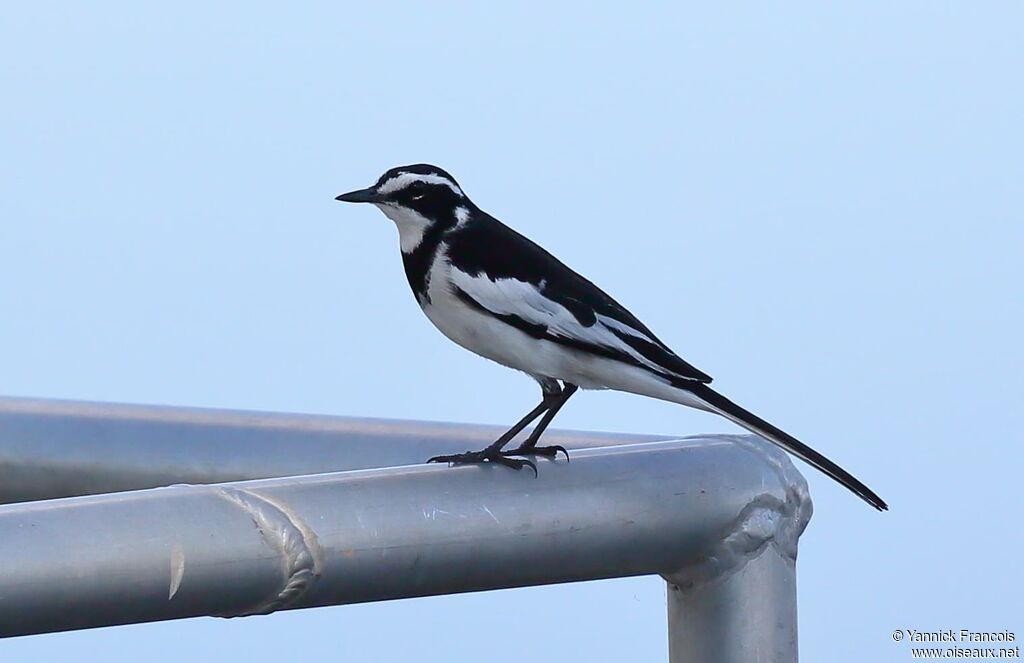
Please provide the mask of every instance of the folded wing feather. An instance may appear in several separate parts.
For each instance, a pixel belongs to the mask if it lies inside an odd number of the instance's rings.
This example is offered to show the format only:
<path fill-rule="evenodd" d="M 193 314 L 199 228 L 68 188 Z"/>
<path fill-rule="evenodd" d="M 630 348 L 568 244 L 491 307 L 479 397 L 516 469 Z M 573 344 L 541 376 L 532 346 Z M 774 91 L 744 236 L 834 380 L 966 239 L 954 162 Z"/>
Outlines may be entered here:
<path fill-rule="evenodd" d="M 450 279 L 464 301 L 537 337 L 580 348 L 650 370 L 655 373 L 690 380 L 695 378 L 676 371 L 651 357 L 652 352 L 642 352 L 643 349 L 655 349 L 674 358 L 673 354 L 643 330 L 639 330 L 620 320 L 601 313 L 591 312 L 592 324 L 584 324 L 566 307 L 543 294 L 543 282 L 538 285 L 512 278 L 491 279 L 484 275 L 471 275 L 452 267 Z M 689 367 L 681 360 L 677 360 L 684 366 Z"/>

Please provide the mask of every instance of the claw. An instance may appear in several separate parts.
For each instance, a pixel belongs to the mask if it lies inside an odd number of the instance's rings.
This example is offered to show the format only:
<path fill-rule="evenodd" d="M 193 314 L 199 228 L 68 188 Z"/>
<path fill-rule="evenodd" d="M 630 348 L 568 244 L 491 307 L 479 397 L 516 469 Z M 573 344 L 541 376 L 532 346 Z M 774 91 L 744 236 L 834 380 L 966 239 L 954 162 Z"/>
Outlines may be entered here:
<path fill-rule="evenodd" d="M 491 452 L 485 451 L 467 452 L 461 454 L 443 455 L 430 458 L 427 463 L 469 464 L 480 464 L 491 463 L 505 466 L 518 471 L 524 467 L 528 467 L 534 471 L 536 477 L 538 473 L 535 463 L 527 459 L 510 458 L 498 451 Z"/>
<path fill-rule="evenodd" d="M 524 466 L 527 466 L 534 471 L 535 477 L 536 478 L 540 477 L 538 471 L 536 464 L 532 461 L 527 459 L 516 459 L 516 463 L 521 463 L 517 469 L 519 469 Z M 509 460 L 514 460 L 512 459 L 506 459 Z"/>
<path fill-rule="evenodd" d="M 473 454 L 474 453 L 468 451 L 464 454 L 444 455 L 435 456 L 430 458 L 425 462 L 430 463 L 455 463 L 464 458 Z"/>
<path fill-rule="evenodd" d="M 569 461 L 569 455 L 566 449 L 561 444 L 541 447 L 521 447 L 517 449 L 503 452 L 504 455 L 511 456 L 542 456 L 555 458 L 559 452 L 565 455 L 567 461 Z"/>

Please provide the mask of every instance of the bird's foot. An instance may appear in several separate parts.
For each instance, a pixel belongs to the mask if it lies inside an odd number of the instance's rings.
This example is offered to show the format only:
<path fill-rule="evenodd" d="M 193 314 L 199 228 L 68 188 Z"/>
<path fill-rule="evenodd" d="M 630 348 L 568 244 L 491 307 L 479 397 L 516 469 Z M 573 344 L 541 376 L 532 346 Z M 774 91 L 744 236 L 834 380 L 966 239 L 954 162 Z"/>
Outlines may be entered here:
<path fill-rule="evenodd" d="M 553 445 L 549 446 L 544 446 L 520 447 L 516 449 L 502 452 L 505 456 L 542 456 L 551 458 L 555 458 L 559 452 L 565 455 L 567 462 L 569 459 L 569 455 L 566 449 L 560 445 Z"/>
<path fill-rule="evenodd" d="M 510 455 L 521 455 L 510 452 L 502 452 L 496 449 L 486 449 L 481 451 L 457 454 L 436 456 L 428 459 L 428 463 L 469 464 L 493 464 L 502 465 L 517 470 L 528 467 L 537 475 L 536 464 L 529 460 L 506 457 Z"/>

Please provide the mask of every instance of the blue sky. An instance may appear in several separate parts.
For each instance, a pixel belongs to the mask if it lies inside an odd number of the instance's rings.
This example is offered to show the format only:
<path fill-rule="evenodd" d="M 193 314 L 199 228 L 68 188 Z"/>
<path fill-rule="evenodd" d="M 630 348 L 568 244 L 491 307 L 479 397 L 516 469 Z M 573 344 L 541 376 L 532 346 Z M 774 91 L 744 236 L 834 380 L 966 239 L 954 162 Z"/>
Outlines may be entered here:
<path fill-rule="evenodd" d="M 309 3 L 303 6 L 181 2 L 161 9 L 146 3 L 21 3 L 6 8 L 0 23 L 0 311 L 0 394 L 511 424 L 535 402 L 535 384 L 453 347 L 422 318 L 403 279 L 394 227 L 377 211 L 339 205 L 333 195 L 370 184 L 388 166 L 428 160 L 452 172 L 477 204 L 538 241 L 622 301 L 726 394 L 829 454 L 888 500 L 893 511 L 881 515 L 805 465 L 816 507 L 798 563 L 801 651 L 806 661 L 904 661 L 911 653 L 888 637 L 894 628 L 1012 630 L 1024 637 L 1019 505 L 1024 453 L 1020 435 L 1024 146 L 1020 4 L 1010 2 L 756 5 L 660 4 Z M 295 612 L 234 621 L 204 619 L 0 641 L 2 661 L 273 660 L 297 654 L 352 660 L 665 660 L 664 597 L 659 579 L 645 578 Z M 628 395 L 589 392 L 572 400 L 556 422 L 566 428 L 685 434 L 734 430 L 720 419 Z M 538 621 L 511 646 L 497 646 L 487 630 L 513 615 Z"/>

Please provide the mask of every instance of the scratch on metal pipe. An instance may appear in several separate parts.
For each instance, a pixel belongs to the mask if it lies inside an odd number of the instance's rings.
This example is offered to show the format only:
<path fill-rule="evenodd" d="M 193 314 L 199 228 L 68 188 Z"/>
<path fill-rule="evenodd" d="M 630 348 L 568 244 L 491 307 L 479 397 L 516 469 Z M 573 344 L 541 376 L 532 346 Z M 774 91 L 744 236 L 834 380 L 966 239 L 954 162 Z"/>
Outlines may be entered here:
<path fill-rule="evenodd" d="M 295 603 L 313 585 L 320 575 L 319 547 L 315 533 L 284 504 L 252 491 L 220 486 L 216 491 L 224 498 L 243 509 L 250 517 L 265 542 L 280 554 L 282 569 L 282 584 L 279 590 L 259 603 L 236 614 L 217 615 L 227 617 L 267 614 Z"/>
<path fill-rule="evenodd" d="M 446 510 L 433 507 L 428 511 L 425 507 L 422 511 L 424 519 L 436 521 L 438 514 L 448 515 L 451 513 Z"/>
<path fill-rule="evenodd" d="M 499 520 L 484 503 L 480 506 L 494 521 L 496 524 L 501 525 Z"/>
<path fill-rule="evenodd" d="M 176 543 L 172 546 L 170 561 L 170 581 L 168 593 L 168 601 L 172 600 L 179 589 L 182 581 L 185 569 L 185 555 L 184 550 L 180 544 Z"/>

